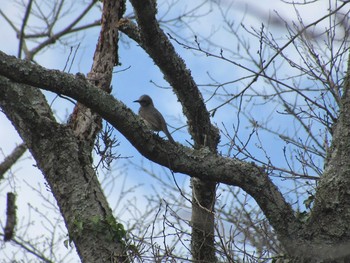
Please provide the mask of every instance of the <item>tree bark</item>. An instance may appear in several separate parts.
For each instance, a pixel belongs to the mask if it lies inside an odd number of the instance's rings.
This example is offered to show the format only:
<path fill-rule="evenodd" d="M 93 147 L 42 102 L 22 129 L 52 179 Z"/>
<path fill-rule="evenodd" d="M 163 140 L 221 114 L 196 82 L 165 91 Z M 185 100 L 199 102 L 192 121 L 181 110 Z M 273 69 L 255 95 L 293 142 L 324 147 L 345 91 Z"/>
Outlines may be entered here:
<path fill-rule="evenodd" d="M 301 223 L 297 220 L 291 207 L 269 178 L 265 170 L 252 163 L 244 162 L 236 159 L 226 158 L 213 153 L 205 148 L 195 150 L 179 145 L 175 146 L 147 130 L 143 130 L 142 121 L 130 109 L 110 95 L 94 87 L 87 81 L 59 71 L 45 69 L 40 66 L 8 56 L 0 51 L 0 74 L 16 82 L 21 82 L 68 96 L 79 101 L 99 114 L 125 136 L 136 149 L 147 158 L 176 172 L 182 173 L 208 181 L 236 186 L 240 187 L 254 198 L 274 228 L 282 243 L 287 247 L 296 243 L 301 235 Z M 0 80 L 0 88 L 2 88 L 1 83 L 5 80 L 5 87 L 7 79 L 3 77 Z M 24 90 L 27 86 L 21 86 Z"/>
<path fill-rule="evenodd" d="M 219 139 L 219 131 L 211 124 L 208 111 L 200 94 L 197 86 L 183 60 L 178 56 L 168 38 L 160 27 L 156 19 L 156 15 L 157 11 L 156 2 L 152 0 L 142 1 L 130 0 L 134 8 L 139 29 L 132 31 L 139 33 L 139 43 L 151 57 L 163 73 L 165 78 L 173 88 L 183 107 L 183 111 L 187 118 L 189 127 L 189 131 L 194 141 L 194 148 L 198 149 L 206 147 L 216 154 Z M 191 182 L 192 190 L 192 214 L 191 223 L 192 227 L 191 246 L 191 251 L 192 257 L 195 262 L 216 262 L 214 239 L 214 208 L 216 195 L 216 183 L 211 181 L 203 181 L 198 178 L 192 178 Z M 133 36 L 134 41 L 137 38 Z"/>
<path fill-rule="evenodd" d="M 113 227 L 104 219 L 108 217 L 113 218 L 112 212 L 108 205 L 94 171 L 91 166 L 91 155 L 75 136 L 70 128 L 55 121 L 50 108 L 41 92 L 37 89 L 28 86 L 24 88 L 22 84 L 15 84 L 1 77 L 0 105 L 26 144 L 37 163 L 38 168 L 42 171 L 56 200 L 67 227 L 70 239 L 74 242 L 82 262 L 108 262 L 115 257 L 115 262 L 125 262 L 125 247 L 122 240 L 117 240 L 113 235 Z"/>
<path fill-rule="evenodd" d="M 105 0 L 103 6 L 101 24 L 101 29 L 94 55 L 93 64 L 91 70 L 88 74 L 87 79 L 97 87 L 107 92 L 111 92 L 110 84 L 111 84 L 113 69 L 119 62 L 118 57 L 118 31 L 117 24 L 124 10 L 125 0 L 111 1 L 113 0 Z M 69 124 L 77 137 L 81 139 L 81 141 L 85 141 L 87 148 L 88 146 L 92 152 L 97 133 L 101 130 L 102 125 L 102 121 L 100 117 L 90 109 L 79 103 L 78 102 L 72 114 L 69 119 Z"/>
<path fill-rule="evenodd" d="M 161 70 L 182 104 L 189 126 L 189 130 L 194 142 L 194 150 L 178 144 L 174 145 L 143 129 L 139 119 L 123 104 L 104 91 L 109 91 L 113 67 L 117 62 L 117 24 L 122 10 L 120 1 L 109 0 L 104 3 L 101 33 L 94 58 L 94 63 L 87 79 L 44 68 L 0 53 L 0 106 L 11 121 L 28 147 L 45 177 L 56 199 L 65 221 L 71 239 L 75 244 L 83 262 L 123 262 L 127 260 L 126 245 L 123 236 L 124 230 L 117 225 L 92 167 L 91 151 L 95 137 L 101 126 L 100 116 L 107 120 L 127 138 L 141 154 L 147 158 L 176 172 L 187 174 L 192 177 L 193 196 L 192 233 L 192 252 L 194 261 L 215 261 L 214 230 L 215 185 L 221 183 L 240 187 L 254 198 L 273 227 L 286 250 L 288 262 L 348 262 L 350 247 L 350 160 L 350 59 L 342 94 L 338 121 L 334 127 L 332 144 L 329 150 L 324 174 L 318 184 L 314 206 L 306 224 L 299 221 L 290 205 L 270 179 L 266 170 L 254 164 L 219 156 L 216 149 L 219 139 L 219 132 L 210 122 L 209 114 L 196 84 L 182 59 L 178 56 L 168 38 L 160 28 L 156 19 L 156 1 L 150 0 L 139 1 L 131 0 L 137 16 L 138 26 L 127 22 L 119 24 L 152 58 Z M 67 126 L 57 123 L 46 100 L 38 88 L 49 90 L 78 100 L 80 104 L 76 108 Z M 284 48 L 292 42 L 295 36 Z"/>
<path fill-rule="evenodd" d="M 4 177 L 4 174 L 13 166 L 24 153 L 27 149 L 25 145 L 25 144 L 21 143 L 23 144 L 18 145 L 9 156 L 6 157 L 4 161 L 0 164 L 0 179 L 1 181 Z"/>
<path fill-rule="evenodd" d="M 116 223 L 115 219 L 104 195 L 94 169 L 91 154 L 95 138 L 101 127 L 101 117 L 82 104 L 78 103 L 71 117 L 68 125 L 62 125 L 56 122 L 50 108 L 41 92 L 36 88 L 12 82 L 5 78 L 1 77 L 0 105 L 15 127 L 36 161 L 39 168 L 43 173 L 57 202 L 69 233 L 69 242 L 73 241 L 82 262 L 128 262 L 125 231 L 121 225 Z M 88 75 L 88 79 L 99 88 L 109 91 L 113 68 L 118 63 L 117 54 L 117 46 L 118 36 L 117 23 L 124 9 L 124 1 L 105 0 L 103 5 L 102 18 L 102 27 L 94 58 L 94 62 L 91 71 Z"/>
<path fill-rule="evenodd" d="M 327 262 L 350 262 L 350 226 L 348 222 L 350 222 L 350 58 L 349 56 L 347 73 L 343 88 L 343 94 L 341 100 L 338 120 L 333 129 L 333 135 L 332 144 L 327 155 L 327 161 L 325 165 L 325 169 L 317 188 L 314 207 L 311 213 L 310 219 L 306 227 L 305 236 L 309 241 L 306 247 L 308 252 L 309 257 Z"/>

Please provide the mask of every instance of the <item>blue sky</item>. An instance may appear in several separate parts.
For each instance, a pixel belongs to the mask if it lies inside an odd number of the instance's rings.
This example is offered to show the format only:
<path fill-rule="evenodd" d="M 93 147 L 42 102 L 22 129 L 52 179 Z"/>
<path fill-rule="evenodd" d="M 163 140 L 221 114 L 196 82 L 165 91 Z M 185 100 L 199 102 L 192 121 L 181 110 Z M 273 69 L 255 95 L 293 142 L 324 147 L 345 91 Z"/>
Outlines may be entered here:
<path fill-rule="evenodd" d="M 160 88 L 152 83 L 165 87 L 169 87 L 159 70 L 138 45 L 131 41 L 128 45 L 120 44 L 119 54 L 122 66 L 115 70 L 126 69 L 113 75 L 113 89 L 112 94 L 137 113 L 139 105 L 132 102 L 143 94 L 148 94 L 152 97 L 157 108 L 162 112 L 170 127 L 181 127 L 186 121 L 182 113 L 181 106 L 170 88 Z M 113 191 L 109 183 L 110 177 L 119 176 L 125 180 L 125 188 L 131 188 L 139 184 L 144 184 L 134 191 L 138 207 L 146 206 L 146 201 L 144 196 L 152 192 L 157 183 L 148 175 L 129 163 L 143 164 L 147 169 L 152 169 L 158 174 L 169 172 L 143 158 L 117 131 L 115 134 L 122 144 L 117 150 L 122 156 L 133 158 L 117 161 L 114 165 L 113 175 L 101 173 L 101 180 L 106 179 L 105 188 L 111 203 L 111 207 L 117 207 L 116 199 L 119 195 L 121 186 L 114 186 Z M 289 22 L 296 19 L 295 13 L 292 7 L 276 0 L 251 1 L 220 1 L 222 8 L 235 23 L 236 28 L 242 21 L 250 31 L 252 27 L 259 30 L 262 22 L 266 25 L 276 17 L 275 11 Z M 34 162 L 27 152 L 25 157 L 12 169 L 14 176 L 7 176 L 6 183 L 2 182 L 0 194 L 0 207 L 5 207 L 5 193 L 10 190 L 18 192 L 19 218 L 28 212 L 28 196 L 42 208 L 43 204 L 38 194 L 25 183 L 30 182 L 34 187 L 45 189 L 45 183 L 40 172 L 33 167 Z M 230 81 L 249 74 L 234 65 L 184 48 L 173 41 L 176 50 L 185 61 L 195 80 L 199 84 L 205 84 L 213 82 L 211 78 L 221 81 Z M 222 19 L 217 7 L 213 9 L 208 5 L 201 7 L 200 13 L 207 15 L 191 23 L 191 28 L 198 36 L 199 42 L 210 35 L 212 41 L 228 50 L 235 50 L 237 46 L 237 39 L 230 34 L 227 26 Z M 91 67 L 93 54 L 98 36 L 99 28 L 94 28 L 80 36 L 72 45 L 75 50 L 80 45 L 72 65 L 71 73 L 81 72 L 87 74 Z M 45 67 L 62 70 L 69 56 L 70 49 L 57 44 L 36 56 L 36 61 Z M 276 114 L 276 109 L 269 106 L 259 105 L 253 106 L 248 104 L 247 109 L 258 120 L 262 120 L 271 113 L 270 122 L 273 127 L 293 131 L 293 122 L 284 116 Z M 4 116 L 0 114 L 0 159 L 10 153 L 15 146 L 21 141 L 9 122 Z M 263 138 L 262 143 L 275 163 L 285 166 L 282 149 L 285 144 L 277 136 L 261 131 L 258 135 Z M 15 34 L 4 20 L 0 16 L 0 28 L 4 41 L 0 41 L 0 50 L 10 54 L 16 55 L 18 46 Z M 222 128 L 222 123 L 232 131 L 232 123 L 237 124 L 237 110 L 233 107 L 227 107 L 218 111 L 212 121 Z M 298 6 L 298 9 L 306 24 L 313 21 L 327 10 L 327 1 L 319 1 L 312 6 L 313 11 L 310 15 L 309 7 Z M 49 103 L 53 103 L 53 108 L 58 119 L 63 121 L 70 112 L 73 106 L 70 102 L 60 99 L 54 100 L 55 95 L 51 93 L 46 93 Z M 0 6 L 1 10 L 12 17 L 19 23 L 22 14 L 12 1 L 1 1 Z M 171 18 L 180 11 L 192 9 L 189 5 L 196 5 L 202 1 L 187 1 L 185 5 L 180 1 L 173 11 L 169 12 L 167 18 Z M 259 42 L 241 28 L 239 32 L 250 43 L 251 53 L 255 56 L 259 46 Z M 186 127 L 172 134 L 175 140 L 185 145 L 190 139 Z M 268 27 L 283 44 L 287 34 L 282 25 L 275 25 Z M 242 117 L 239 132 L 242 139 L 247 139 L 251 131 L 249 123 Z M 193 33 L 188 29 L 176 29 L 179 34 L 193 44 L 194 40 Z M 233 93 L 242 88 L 249 81 L 241 81 L 227 86 L 227 90 Z M 264 157 L 264 152 L 257 148 L 258 139 L 249 145 L 254 155 Z M 252 85 L 256 89 L 269 89 L 268 85 L 263 80 Z M 188 177 L 181 175 L 174 175 L 181 185 L 188 185 Z M 93 21 L 99 18 L 100 14 L 96 9 L 86 20 Z M 207 105 L 209 110 L 219 105 L 222 101 L 212 100 Z M 206 87 L 199 87 L 207 99 L 212 88 Z M 224 55 L 232 59 L 236 59 L 230 52 L 225 50 Z M 288 188 L 293 186 L 289 183 L 284 182 L 279 185 Z M 2 225 L 4 221 L 5 211 L 0 211 Z M 168 7 L 164 3 L 159 10 L 159 14 Z M 219 54 L 219 48 L 211 48 L 213 54 Z M 123 220 L 127 220 L 129 215 L 125 212 Z M 225 154 L 228 148 L 219 148 Z M 246 66 L 251 67 L 250 63 L 243 60 Z M 289 71 L 283 73 L 287 76 L 293 72 Z M 78 8 L 72 11 L 80 12 Z M 221 142 L 226 142 L 223 136 Z M 126 13 L 131 13 L 129 8 Z M 250 11 L 245 14 L 245 9 Z M 291 56 L 295 55 L 290 51 Z M 117 210 L 121 208 L 120 204 Z"/>

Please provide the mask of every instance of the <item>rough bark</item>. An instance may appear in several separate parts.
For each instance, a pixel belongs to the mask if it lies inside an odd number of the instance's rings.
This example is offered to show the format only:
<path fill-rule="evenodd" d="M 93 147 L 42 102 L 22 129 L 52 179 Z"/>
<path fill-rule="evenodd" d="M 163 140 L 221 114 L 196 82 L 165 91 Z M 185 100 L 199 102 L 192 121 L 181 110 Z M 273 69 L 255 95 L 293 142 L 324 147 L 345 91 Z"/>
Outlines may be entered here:
<path fill-rule="evenodd" d="M 21 143 L 23 144 L 18 145 L 9 156 L 6 157 L 4 161 L 0 164 L 0 180 L 3 179 L 5 173 L 17 162 L 19 158 L 23 155 L 27 148 L 26 148 L 25 144 Z"/>
<path fill-rule="evenodd" d="M 156 19 L 156 15 L 157 11 L 156 2 L 152 0 L 143 1 L 131 0 L 135 12 L 140 34 L 139 43 L 151 57 L 163 73 L 165 78 L 171 85 L 183 107 L 183 111 L 186 116 L 190 134 L 194 141 L 194 148 L 199 149 L 203 147 L 207 147 L 214 153 L 216 153 L 219 140 L 219 131 L 211 124 L 209 114 L 198 88 L 184 62 L 178 55 L 168 38 L 160 27 Z M 192 259 L 196 262 L 216 262 L 214 242 L 214 209 L 216 194 L 216 183 L 212 181 L 206 181 L 196 178 L 192 178 L 191 182 L 192 190 L 192 214 L 191 223 L 192 227 L 191 248 Z M 132 39 L 137 39 L 134 35 Z"/>
<path fill-rule="evenodd" d="M 300 235 L 301 224 L 295 217 L 292 208 L 269 178 L 265 171 L 254 164 L 220 156 L 206 149 L 194 150 L 177 144 L 177 147 L 144 129 L 142 123 L 138 117 L 122 103 L 118 101 L 112 96 L 96 88 L 86 81 L 68 74 L 53 70 L 47 70 L 40 66 L 34 65 L 26 61 L 22 61 L 0 52 L 0 74 L 14 81 L 28 84 L 68 96 L 77 100 L 98 113 L 124 135 L 137 150 L 147 158 L 176 172 L 180 172 L 203 180 L 239 186 L 255 199 L 268 219 L 285 246 L 287 247 L 296 242 Z M 290 242 L 293 237 L 296 241 Z M 0 78 L 1 83 L 4 78 Z"/>
<path fill-rule="evenodd" d="M 56 122 L 44 97 L 38 89 L 13 83 L 1 77 L 0 105 L 26 144 L 37 163 L 38 167 L 43 173 L 57 202 L 66 224 L 71 239 L 75 245 L 82 262 L 110 262 L 111 258 L 117 262 L 125 262 L 125 249 L 122 240 L 116 240 L 113 235 L 113 226 L 109 225 L 104 219 L 108 217 L 113 218 L 112 213 L 104 196 L 91 165 L 90 155 L 75 136 L 70 128 Z"/>
<path fill-rule="evenodd" d="M 339 116 L 334 128 L 332 143 L 328 153 L 327 160 L 324 173 L 320 179 L 315 198 L 315 203 L 306 229 L 308 230 L 305 234 L 306 238 L 309 239 L 308 252 L 311 258 L 318 259 L 322 259 L 326 262 L 350 262 L 350 159 L 350 63 L 349 59 L 346 77 L 343 88 L 343 94 L 340 105 Z"/>
<path fill-rule="evenodd" d="M 50 108 L 41 92 L 35 88 L 14 83 L 5 78 L 1 78 L 0 105 L 26 144 L 37 163 L 38 167 L 43 173 L 57 202 L 69 233 L 69 241 L 73 241 L 82 262 L 128 262 L 125 239 L 125 231 L 115 220 L 104 195 L 92 165 L 91 153 L 95 138 L 101 126 L 101 117 L 82 104 L 78 104 L 67 126 L 56 123 Z M 117 62 L 117 22 L 123 11 L 124 1 L 104 0 L 102 15 L 102 27 L 94 58 L 94 63 L 88 77 L 91 83 L 104 90 L 109 90 L 113 67 Z"/>
<path fill-rule="evenodd" d="M 122 0 L 118 1 L 106 0 L 103 5 L 101 24 L 101 30 L 95 51 L 91 70 L 88 74 L 87 79 L 97 87 L 107 92 L 110 92 L 110 87 L 112 76 L 114 66 L 118 64 L 118 30 L 117 25 L 121 15 L 124 8 L 125 1 Z M 76 136 L 86 143 L 91 152 L 97 135 L 100 130 L 102 125 L 102 121 L 100 117 L 90 109 L 79 103 L 78 103 L 75 108 L 72 115 L 70 116 L 69 123 Z"/>
<path fill-rule="evenodd" d="M 172 86 L 183 106 L 184 112 L 188 119 L 190 131 L 195 143 L 195 150 L 179 145 L 175 146 L 144 130 L 137 117 L 123 104 L 96 87 L 108 90 L 113 66 L 116 62 L 115 57 L 116 47 L 110 47 L 116 39 L 116 29 L 112 27 L 119 21 L 113 18 L 110 26 L 102 30 L 107 38 L 105 46 L 103 37 L 100 38 L 92 69 L 87 79 L 45 69 L 39 66 L 0 53 L 0 105 L 28 146 L 39 167 L 43 172 L 59 205 L 72 239 L 83 261 L 88 262 L 122 262 L 127 259 L 123 240 L 117 238 L 116 228 L 108 220 L 112 215 L 91 165 L 91 149 L 94 138 L 99 128 L 99 114 L 108 121 L 126 137 L 145 157 L 174 171 L 187 174 L 193 178 L 193 216 L 192 221 L 194 230 L 192 248 L 195 260 L 215 261 L 213 234 L 214 217 L 212 211 L 215 199 L 215 183 L 239 186 L 255 199 L 275 230 L 290 257 L 289 262 L 349 262 L 350 228 L 347 223 L 350 219 L 350 168 L 349 164 L 350 148 L 350 65 L 344 85 L 338 121 L 334 129 L 332 145 L 328 153 L 325 171 L 318 185 L 314 207 L 307 223 L 303 224 L 294 216 L 294 212 L 275 185 L 271 181 L 263 167 L 259 167 L 254 164 L 219 156 L 215 151 L 219 139 L 217 131 L 210 123 L 208 112 L 189 71 L 180 57 L 176 53 L 168 38 L 159 27 L 155 18 L 156 10 L 155 1 L 140 1 L 132 0 L 137 16 L 138 25 L 118 23 L 136 41 L 147 51 L 162 71 L 166 79 Z M 72 128 L 56 123 L 49 107 L 40 91 L 34 87 L 41 88 L 72 97 L 80 102 L 70 122 Z M 108 8 L 116 8 L 117 2 L 110 1 L 104 10 L 108 18 Z"/>
<path fill-rule="evenodd" d="M 8 192 L 7 195 L 7 202 L 6 207 L 7 205 L 6 214 L 6 224 L 4 228 L 4 240 L 5 242 L 9 241 L 13 238 L 14 232 L 16 225 L 17 220 L 16 211 L 16 206 L 15 201 L 16 197 L 14 193 L 10 192 Z"/>

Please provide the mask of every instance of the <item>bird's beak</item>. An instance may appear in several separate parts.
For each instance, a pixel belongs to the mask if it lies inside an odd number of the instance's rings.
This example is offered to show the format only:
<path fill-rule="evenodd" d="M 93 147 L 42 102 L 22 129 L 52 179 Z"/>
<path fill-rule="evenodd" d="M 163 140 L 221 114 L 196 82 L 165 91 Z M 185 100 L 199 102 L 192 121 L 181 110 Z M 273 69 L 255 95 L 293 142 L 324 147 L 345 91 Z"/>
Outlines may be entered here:
<path fill-rule="evenodd" d="M 132 102 L 139 102 L 137 103 L 141 102 L 139 100 L 136 100 Z"/>

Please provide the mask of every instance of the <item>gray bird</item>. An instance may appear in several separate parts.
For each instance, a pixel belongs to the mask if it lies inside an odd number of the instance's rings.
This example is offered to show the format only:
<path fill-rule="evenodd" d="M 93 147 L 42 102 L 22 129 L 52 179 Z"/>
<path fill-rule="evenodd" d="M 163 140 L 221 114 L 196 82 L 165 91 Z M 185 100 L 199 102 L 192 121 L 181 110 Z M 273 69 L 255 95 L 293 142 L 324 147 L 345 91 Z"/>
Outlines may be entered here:
<path fill-rule="evenodd" d="M 163 131 L 171 143 L 175 144 L 175 142 L 168 130 L 165 120 L 161 113 L 155 108 L 152 100 L 150 96 L 146 95 L 142 95 L 139 99 L 134 101 L 134 102 L 138 102 L 140 104 L 139 115 L 145 122 L 150 129 L 156 131 Z"/>

